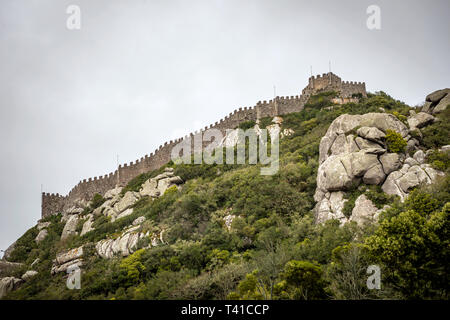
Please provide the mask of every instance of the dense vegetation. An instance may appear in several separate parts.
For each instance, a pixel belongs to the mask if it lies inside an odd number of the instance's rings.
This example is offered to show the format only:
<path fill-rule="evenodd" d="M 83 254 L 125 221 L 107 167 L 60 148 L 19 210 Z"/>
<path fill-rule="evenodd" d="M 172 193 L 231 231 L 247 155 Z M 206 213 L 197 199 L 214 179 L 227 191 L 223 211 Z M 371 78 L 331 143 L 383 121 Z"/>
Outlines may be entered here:
<path fill-rule="evenodd" d="M 318 226 L 314 221 L 313 212 L 320 140 L 333 120 L 341 114 L 360 114 L 385 111 L 395 114 L 399 119 L 408 115 L 409 107 L 381 92 L 357 102 L 333 107 L 330 100 L 336 93 L 322 93 L 309 100 L 304 111 L 283 116 L 283 128 L 293 129 L 295 133 L 280 140 L 280 171 L 274 176 L 260 176 L 259 165 L 176 165 L 169 163 L 186 182 L 181 189 L 171 188 L 157 200 L 142 199 L 137 203 L 133 214 L 112 223 L 105 217 L 96 218 L 94 231 L 62 241 L 59 237 L 63 227 L 59 216 L 50 217 L 49 237 L 37 245 L 34 241 L 38 231 L 32 227 L 18 242 L 11 260 L 30 264 L 37 258 L 41 259 L 36 270 L 40 273 L 6 298 L 13 299 L 356 299 L 379 298 L 448 298 L 449 248 L 450 181 L 447 175 L 434 185 L 417 188 L 405 203 L 387 196 L 374 186 L 365 193 L 380 208 L 388 202 L 392 206 L 382 214 L 379 226 L 360 227 L 352 223 L 341 226 L 334 219 Z M 165 230 L 165 244 L 149 249 L 141 249 L 126 258 L 102 259 L 95 256 L 93 246 L 95 242 L 108 236 L 113 237 L 137 217 L 143 215 L 148 219 L 143 225 L 144 230 Z M 81 290 L 67 290 L 63 273 L 50 277 L 50 268 L 56 253 L 85 243 L 85 254 Z M 424 130 L 424 144 L 431 149 L 449 143 L 449 112 L 441 114 L 443 126 L 433 125 Z M 368 290 L 366 284 L 368 265 L 380 264 L 382 272 L 382 290 Z M 429 159 L 435 166 L 448 172 L 449 164 L 448 154 L 436 152 Z M 134 178 L 124 190 L 137 190 L 145 180 L 160 173 L 162 169 Z M 351 211 L 356 196 L 367 190 L 357 189 L 351 193 L 344 212 Z M 403 143 L 392 133 L 392 152 L 402 151 Z M 236 216 L 229 231 L 225 226 L 223 218 L 230 214 Z M 93 206 L 101 205 L 103 199 L 97 195 Z M 240 125 L 244 129 L 254 125 L 250 122 Z M 271 119 L 263 119 L 262 123 L 269 124 Z"/>

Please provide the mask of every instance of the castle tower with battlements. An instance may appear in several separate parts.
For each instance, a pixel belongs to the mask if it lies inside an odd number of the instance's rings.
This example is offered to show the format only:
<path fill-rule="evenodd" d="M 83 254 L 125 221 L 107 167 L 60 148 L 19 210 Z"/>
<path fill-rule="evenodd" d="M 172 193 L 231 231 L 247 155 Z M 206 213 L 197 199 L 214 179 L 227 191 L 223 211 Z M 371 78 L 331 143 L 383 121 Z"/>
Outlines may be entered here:
<path fill-rule="evenodd" d="M 347 82 L 330 72 L 322 75 L 313 76 L 308 79 L 308 84 L 302 91 L 301 95 L 291 96 L 278 96 L 272 100 L 259 101 L 255 106 L 240 108 L 214 123 L 184 137 L 166 142 L 152 153 L 128 164 L 120 165 L 116 171 L 103 176 L 85 179 L 77 184 L 65 197 L 58 194 L 42 193 L 41 214 L 43 218 L 69 209 L 80 200 L 90 201 L 96 193 L 103 195 L 109 190 L 117 186 L 125 186 L 130 180 L 139 175 L 159 168 L 171 160 L 171 152 L 174 147 L 185 139 L 192 138 L 203 133 L 204 131 L 212 128 L 220 130 L 224 134 L 227 129 L 234 129 L 242 122 L 251 120 L 256 121 L 265 117 L 272 117 L 301 111 L 311 95 L 327 91 L 335 91 L 340 94 L 335 103 L 344 103 L 354 101 L 356 95 L 367 96 L 365 82 Z M 204 143 L 203 148 L 207 146 Z"/>

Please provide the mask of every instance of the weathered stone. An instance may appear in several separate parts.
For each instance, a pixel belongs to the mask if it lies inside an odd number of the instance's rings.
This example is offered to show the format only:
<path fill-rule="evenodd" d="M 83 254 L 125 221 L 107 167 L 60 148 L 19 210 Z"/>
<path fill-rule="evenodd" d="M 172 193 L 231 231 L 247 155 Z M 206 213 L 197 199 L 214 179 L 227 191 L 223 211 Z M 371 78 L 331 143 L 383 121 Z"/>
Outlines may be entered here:
<path fill-rule="evenodd" d="M 127 192 L 126 192 L 122 199 L 114 206 L 114 209 L 118 212 L 122 212 L 129 208 L 140 198 L 140 194 L 136 192 L 129 191 Z"/>
<path fill-rule="evenodd" d="M 356 199 L 354 208 L 353 208 L 351 216 L 349 221 L 354 221 L 361 226 L 367 223 L 371 223 L 375 221 L 374 215 L 378 212 L 378 208 L 363 194 Z"/>
<path fill-rule="evenodd" d="M 428 101 L 427 100 L 422 108 L 422 112 L 428 113 L 432 112 L 431 111 L 432 102 Z"/>
<path fill-rule="evenodd" d="M 346 156 L 338 155 L 336 156 L 331 156 L 320 166 L 318 170 L 317 183 L 318 188 L 325 191 L 336 191 L 349 189 L 351 187 L 355 184 L 356 180 L 349 176 L 342 162 L 342 158 Z"/>
<path fill-rule="evenodd" d="M 409 117 L 407 121 L 410 127 L 410 130 L 414 130 L 417 128 L 421 128 L 426 126 L 434 122 L 435 118 L 431 115 L 427 113 L 423 112 L 419 112 L 419 113 L 414 115 L 414 116 Z"/>
<path fill-rule="evenodd" d="M 398 185 L 403 192 L 407 194 L 408 190 L 419 185 L 421 183 L 420 182 L 417 176 L 414 172 L 408 172 L 400 178 L 398 180 Z"/>
<path fill-rule="evenodd" d="M 362 127 L 357 130 L 357 134 L 361 137 L 365 139 L 380 143 L 385 137 L 385 133 L 375 127 Z"/>
<path fill-rule="evenodd" d="M 372 148 L 376 149 L 380 149 L 381 147 L 379 144 L 369 140 L 364 139 L 360 137 L 357 137 L 356 136 L 355 141 L 359 149 L 363 150 L 364 149 L 372 149 Z"/>
<path fill-rule="evenodd" d="M 76 231 L 78 223 L 79 217 L 78 215 L 71 215 L 67 221 L 64 228 L 61 236 L 61 240 L 64 240 L 68 238 L 69 236 L 78 234 L 77 233 L 77 231 Z"/>
<path fill-rule="evenodd" d="M 355 177 L 360 177 L 364 175 L 369 169 L 378 164 L 379 164 L 378 159 L 376 155 L 367 153 L 362 150 L 355 153 L 351 153 L 348 158 L 349 158 L 351 163 L 350 165 L 351 171 L 351 175 Z M 349 169 L 346 165 L 346 158 L 343 158 L 342 161 L 348 170 Z"/>
<path fill-rule="evenodd" d="M 21 276 L 22 280 L 27 281 L 38 274 L 38 272 L 33 270 L 29 270 L 25 272 L 26 273 Z"/>
<path fill-rule="evenodd" d="M 135 232 L 136 228 L 132 228 L 125 232 L 123 235 L 116 239 L 108 239 L 102 240 L 97 243 L 95 247 L 98 255 L 105 259 L 112 259 L 115 255 L 119 255 L 123 257 L 127 256 L 135 251 L 138 241 L 149 235 L 143 233 Z"/>
<path fill-rule="evenodd" d="M 141 224 L 147 219 L 143 216 L 136 218 L 132 223 L 133 226 L 136 226 Z"/>
<path fill-rule="evenodd" d="M 399 196 L 402 201 L 406 195 L 400 188 L 397 184 L 397 179 L 401 178 L 404 174 L 399 171 L 392 171 L 387 177 L 385 181 L 382 186 L 382 190 L 387 194 L 391 195 L 395 195 Z"/>
<path fill-rule="evenodd" d="M 121 187 L 117 187 L 113 189 L 108 190 L 103 197 L 108 200 L 109 199 L 111 199 L 120 194 L 123 188 Z"/>
<path fill-rule="evenodd" d="M 93 214 L 88 214 L 86 217 L 87 219 L 83 225 L 82 230 L 80 234 L 80 236 L 82 236 L 89 232 L 94 230 L 93 226 L 94 222 L 94 218 Z"/>
<path fill-rule="evenodd" d="M 57 260 L 55 260 L 57 264 L 61 265 L 70 261 L 78 259 L 82 257 L 84 252 L 83 249 L 83 247 L 79 247 L 68 251 L 57 254 L 56 259 Z"/>
<path fill-rule="evenodd" d="M 450 93 L 450 89 L 448 88 L 444 89 L 443 89 L 435 91 L 426 96 L 426 101 L 433 102 L 438 102 L 443 98 L 449 93 Z"/>
<path fill-rule="evenodd" d="M 344 205 L 347 200 L 342 197 L 344 197 L 344 193 L 340 191 L 336 192 L 331 192 L 329 199 L 325 198 L 318 202 L 315 209 L 316 215 L 316 223 L 322 223 L 328 220 L 333 219 L 339 220 L 341 224 L 345 223 L 348 219 L 343 215 L 342 210 Z"/>
<path fill-rule="evenodd" d="M 380 184 L 385 180 L 386 176 L 381 165 L 382 164 L 376 164 L 368 170 L 366 172 L 363 177 L 363 182 L 366 184 L 372 185 L 376 185 Z"/>
<path fill-rule="evenodd" d="M 404 163 L 409 165 L 412 166 L 417 165 L 420 163 L 413 158 L 409 157 L 405 159 Z"/>
<path fill-rule="evenodd" d="M 159 196 L 160 195 L 160 191 L 157 188 L 158 182 L 154 179 L 148 179 L 142 186 L 142 187 L 139 192 L 141 196 L 149 196 L 153 198 L 155 198 Z"/>
<path fill-rule="evenodd" d="M 423 164 L 425 161 L 425 154 L 422 150 L 418 150 L 413 156 L 414 160 L 416 160 L 419 164 Z"/>
<path fill-rule="evenodd" d="M 22 267 L 23 265 L 24 264 L 9 262 L 4 260 L 0 260 L 0 277 L 3 276 L 8 275 L 16 269 Z"/>
<path fill-rule="evenodd" d="M 118 216 L 114 218 L 113 216 L 112 222 L 113 222 L 118 219 L 125 217 L 132 214 L 133 212 L 133 208 L 129 208 L 119 214 Z"/>
<path fill-rule="evenodd" d="M 450 94 L 448 94 L 443 98 L 442 98 L 439 102 L 434 108 L 432 112 L 435 114 L 444 111 L 450 104 Z"/>
<path fill-rule="evenodd" d="M 81 259 L 76 259 L 65 263 L 61 265 L 53 265 L 51 270 L 51 274 L 53 275 L 61 272 L 66 273 L 68 269 L 80 268 L 83 264 L 83 260 Z"/>
<path fill-rule="evenodd" d="M 49 227 L 51 223 L 52 222 L 39 222 L 37 225 L 37 229 L 40 231 L 45 228 Z"/>
<path fill-rule="evenodd" d="M 1 279 L 0 280 L 0 299 L 7 295 L 9 293 L 17 289 L 23 282 L 23 280 L 12 277 L 6 277 Z"/>
<path fill-rule="evenodd" d="M 48 233 L 47 229 L 42 229 L 38 234 L 35 239 L 35 242 L 38 243 L 45 239 L 47 237 Z"/>

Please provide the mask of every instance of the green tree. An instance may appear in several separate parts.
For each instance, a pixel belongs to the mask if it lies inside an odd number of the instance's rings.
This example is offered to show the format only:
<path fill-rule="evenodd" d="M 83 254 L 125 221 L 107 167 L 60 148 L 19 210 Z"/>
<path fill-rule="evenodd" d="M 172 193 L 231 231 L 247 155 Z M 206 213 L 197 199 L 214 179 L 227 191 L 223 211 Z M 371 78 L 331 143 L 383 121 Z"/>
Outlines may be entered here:
<path fill-rule="evenodd" d="M 290 296 L 295 299 L 309 300 L 326 298 L 326 293 L 325 291 L 326 283 L 323 277 L 323 272 L 321 267 L 307 261 L 299 261 L 293 260 L 288 262 L 285 266 L 283 274 L 287 286 L 291 288 L 291 292 Z"/>

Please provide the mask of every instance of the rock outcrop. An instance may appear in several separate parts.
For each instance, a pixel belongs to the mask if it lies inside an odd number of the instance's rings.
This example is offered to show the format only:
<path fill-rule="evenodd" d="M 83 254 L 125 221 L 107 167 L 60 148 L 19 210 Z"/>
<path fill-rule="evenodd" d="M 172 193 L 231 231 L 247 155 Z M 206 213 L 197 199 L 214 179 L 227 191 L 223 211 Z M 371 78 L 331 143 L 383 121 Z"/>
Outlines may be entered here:
<path fill-rule="evenodd" d="M 434 114 L 444 111 L 450 104 L 450 88 L 448 88 L 444 89 L 438 90 L 430 94 L 426 97 L 425 105 L 422 109 L 422 111 L 427 113 Z"/>
<path fill-rule="evenodd" d="M 68 251 L 57 254 L 56 258 L 53 262 L 53 265 L 51 271 L 51 275 L 61 272 L 66 272 L 68 268 L 81 267 L 83 264 L 83 259 L 82 259 L 84 252 L 83 247 L 79 247 Z"/>
<path fill-rule="evenodd" d="M 149 236 L 149 233 L 144 234 L 144 233 L 137 231 L 140 227 L 139 225 L 131 227 L 127 230 L 119 237 L 115 239 L 108 239 L 102 240 L 97 243 L 95 247 L 98 255 L 105 259 L 110 259 L 117 255 L 125 257 L 132 253 L 136 250 L 139 240 Z"/>
<path fill-rule="evenodd" d="M 7 262 L 9 261 L 4 260 L 0 260 L 0 277 L 3 276 L 5 276 L 9 274 L 14 271 L 14 270 L 23 266 L 23 264 L 19 263 Z"/>
<path fill-rule="evenodd" d="M 77 233 L 77 229 L 79 218 L 78 214 L 72 214 L 74 215 L 70 215 L 66 223 L 61 236 L 61 240 L 64 240 L 68 238 L 69 236 L 78 234 Z"/>
<path fill-rule="evenodd" d="M 317 187 L 314 198 L 317 202 L 315 210 L 317 222 L 321 223 L 329 219 L 336 219 L 344 223 L 348 221 L 355 221 L 359 224 L 377 219 L 379 211 L 368 198 L 362 195 L 356 200 L 355 206 L 350 217 L 345 217 L 342 210 L 346 201 L 346 192 L 354 189 L 361 184 L 370 185 L 380 185 L 385 193 L 399 196 L 401 200 L 404 200 L 411 188 L 423 183 L 432 183 L 441 173 L 425 163 L 425 153 L 421 150 L 417 150 L 412 157 L 408 157 L 404 154 L 389 153 L 385 138 L 388 129 L 398 132 L 410 144 L 411 150 L 417 148 L 418 142 L 410 136 L 408 127 L 393 115 L 385 113 L 369 113 L 362 115 L 352 115 L 344 114 L 334 120 L 321 140 L 319 148 L 319 165 L 317 179 Z M 434 117 L 422 112 L 418 114 L 412 113 L 408 120 L 409 125 L 415 130 L 435 122 Z"/>
<path fill-rule="evenodd" d="M 12 277 L 6 277 L 1 279 L 0 280 L 0 299 L 2 298 L 9 293 L 17 289 L 23 282 L 23 280 Z"/>

